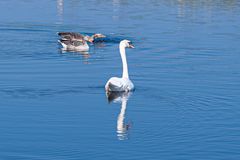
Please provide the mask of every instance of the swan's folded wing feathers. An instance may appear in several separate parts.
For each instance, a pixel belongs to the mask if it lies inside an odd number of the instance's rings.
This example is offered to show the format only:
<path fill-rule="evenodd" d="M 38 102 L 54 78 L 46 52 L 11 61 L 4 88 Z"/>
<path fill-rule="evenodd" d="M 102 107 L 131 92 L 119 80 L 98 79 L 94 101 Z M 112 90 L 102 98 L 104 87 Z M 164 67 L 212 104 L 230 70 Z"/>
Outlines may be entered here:
<path fill-rule="evenodd" d="M 116 82 L 118 83 L 109 82 L 109 88 L 113 91 L 115 91 L 120 90 L 118 89 L 123 87 L 122 83 Z"/>
<path fill-rule="evenodd" d="M 112 78 L 108 81 L 106 86 L 107 90 L 114 91 L 119 91 L 119 89 L 123 88 L 123 84 L 124 85 L 121 80 L 120 78 L 114 77 Z"/>

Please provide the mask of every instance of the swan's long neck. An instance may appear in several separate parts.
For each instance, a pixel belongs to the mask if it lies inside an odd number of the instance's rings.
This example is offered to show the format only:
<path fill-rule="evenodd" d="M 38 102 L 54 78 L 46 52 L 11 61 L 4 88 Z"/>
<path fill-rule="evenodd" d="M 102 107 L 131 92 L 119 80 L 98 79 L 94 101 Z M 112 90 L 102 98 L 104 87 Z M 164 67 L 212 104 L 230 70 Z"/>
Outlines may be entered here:
<path fill-rule="evenodd" d="M 122 61 L 123 69 L 122 78 L 129 78 L 128 70 L 127 59 L 126 60 L 125 46 L 124 46 L 120 44 L 119 49 L 120 47 L 120 53 Z"/>

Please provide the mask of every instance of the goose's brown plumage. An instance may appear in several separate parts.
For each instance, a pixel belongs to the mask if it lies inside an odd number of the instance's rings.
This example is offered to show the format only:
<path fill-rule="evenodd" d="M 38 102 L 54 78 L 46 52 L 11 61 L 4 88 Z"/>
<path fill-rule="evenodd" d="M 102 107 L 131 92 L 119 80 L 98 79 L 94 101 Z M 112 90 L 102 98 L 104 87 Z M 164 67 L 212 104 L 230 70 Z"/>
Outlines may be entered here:
<path fill-rule="evenodd" d="M 59 41 L 62 45 L 64 50 L 72 50 L 85 51 L 89 50 L 89 45 L 88 47 L 87 41 L 92 43 L 96 38 L 101 38 L 105 37 L 104 35 L 100 34 L 95 34 L 91 36 L 85 35 L 79 34 L 81 33 L 73 32 L 58 32 L 58 35 L 61 37 Z"/>
<path fill-rule="evenodd" d="M 61 39 L 66 39 L 74 41 L 75 40 L 82 40 L 80 41 L 84 40 L 84 36 L 82 34 L 74 32 L 59 32 L 58 35 L 61 36 Z"/>

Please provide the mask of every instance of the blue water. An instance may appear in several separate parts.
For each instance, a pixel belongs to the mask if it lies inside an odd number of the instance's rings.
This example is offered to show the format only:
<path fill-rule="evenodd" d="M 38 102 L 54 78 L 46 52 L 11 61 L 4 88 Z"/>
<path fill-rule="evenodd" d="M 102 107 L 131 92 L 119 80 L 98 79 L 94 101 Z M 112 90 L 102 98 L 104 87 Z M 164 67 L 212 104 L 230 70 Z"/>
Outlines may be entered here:
<path fill-rule="evenodd" d="M 151 0 L 133 1 L 123 0 L 102 1 L 96 0 L 89 1 L 71 0 L 45 0 L 41 1 L 35 0 L 5 0 L 0 2 L 0 31 L 1 35 L 0 52 L 0 159 L 63 160 L 109 159 L 140 160 L 172 159 L 182 160 L 191 159 L 198 160 L 240 159 L 240 69 L 240 47 L 239 43 L 240 35 L 240 2 L 236 0 L 221 1 L 201 0 L 203 1 L 178 0 Z M 105 83 L 111 76 L 121 76 L 122 67 L 118 49 L 118 44 L 121 39 L 128 39 L 134 42 L 135 49 L 127 49 L 130 77 L 136 87 L 135 92 L 130 95 L 119 95 L 113 102 L 109 103 L 104 90 Z M 56 31 L 75 31 L 83 33 L 102 33 L 108 36 L 105 42 L 99 42 L 92 46 L 88 54 L 73 52 L 60 52 Z"/>

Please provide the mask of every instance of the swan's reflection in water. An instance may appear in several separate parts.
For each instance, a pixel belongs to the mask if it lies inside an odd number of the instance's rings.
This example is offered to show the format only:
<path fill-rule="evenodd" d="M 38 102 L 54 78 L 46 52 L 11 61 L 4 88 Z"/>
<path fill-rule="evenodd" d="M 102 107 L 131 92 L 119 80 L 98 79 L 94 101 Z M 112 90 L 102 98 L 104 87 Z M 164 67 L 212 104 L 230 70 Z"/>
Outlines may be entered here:
<path fill-rule="evenodd" d="M 121 108 L 120 112 L 118 116 L 117 123 L 117 135 L 119 140 L 124 140 L 128 139 L 129 134 L 128 133 L 128 132 L 131 127 L 131 123 L 126 123 L 124 122 L 127 105 L 127 102 L 132 93 L 130 92 L 107 92 L 108 101 L 110 102 L 117 103 L 121 103 Z"/>

